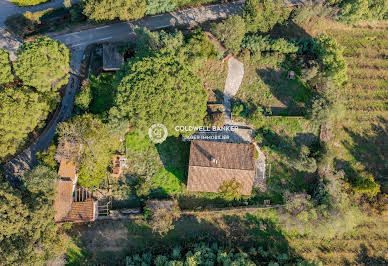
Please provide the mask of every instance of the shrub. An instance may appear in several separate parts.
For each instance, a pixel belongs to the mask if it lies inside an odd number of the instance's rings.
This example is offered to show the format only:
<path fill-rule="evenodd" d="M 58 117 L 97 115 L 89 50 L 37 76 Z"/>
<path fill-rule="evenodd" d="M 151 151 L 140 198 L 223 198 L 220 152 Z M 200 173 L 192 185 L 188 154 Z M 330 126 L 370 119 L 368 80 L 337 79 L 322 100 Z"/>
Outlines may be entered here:
<path fill-rule="evenodd" d="M 283 1 L 279 0 L 247 0 L 244 5 L 243 10 L 243 17 L 246 24 L 246 28 L 247 32 L 262 32 L 264 33 L 270 31 L 276 24 L 280 24 L 284 22 L 289 16 L 290 12 L 284 5 Z"/>
<path fill-rule="evenodd" d="M 146 4 L 145 0 L 118 0 L 114 1 L 106 0 L 86 0 L 84 3 L 84 9 L 83 13 L 91 20 L 96 21 L 113 20 L 117 18 L 121 20 L 127 20 L 138 19 L 143 17 L 146 11 Z"/>
<path fill-rule="evenodd" d="M 232 102 L 232 115 L 237 118 L 239 117 L 243 118 L 247 118 L 248 116 L 248 108 L 243 102 L 236 100 Z"/>
<path fill-rule="evenodd" d="M 248 119 L 249 123 L 254 124 L 252 125 L 256 128 L 260 128 L 264 123 L 265 115 L 264 117 L 263 110 L 264 112 L 263 108 L 259 107 L 257 107 L 255 111 L 248 116 Z"/>
<path fill-rule="evenodd" d="M 75 98 L 75 107 L 78 108 L 83 111 L 87 111 L 89 107 L 90 103 L 92 99 L 92 95 L 90 85 L 88 81 L 84 81 L 79 91 L 77 91 Z"/>
<path fill-rule="evenodd" d="M 31 6 L 36 5 L 50 1 L 48 0 L 9 0 L 13 3 L 18 6 Z"/>
<path fill-rule="evenodd" d="M 47 166 L 56 171 L 58 170 L 58 163 L 54 158 L 56 154 L 56 145 L 52 144 L 46 150 L 39 152 L 37 152 L 36 156 L 38 161 L 42 164 Z"/>
<path fill-rule="evenodd" d="M 83 14 L 83 6 L 80 4 L 73 4 L 69 9 L 70 16 L 71 20 L 71 23 L 77 23 L 83 21 L 84 21 L 88 18 Z"/>
<path fill-rule="evenodd" d="M 176 8 L 176 4 L 174 0 L 147 0 L 146 3 L 146 13 L 147 15 L 151 15 L 160 13 L 169 12 L 175 9 Z"/>
<path fill-rule="evenodd" d="M 245 36 L 243 43 L 243 47 L 244 47 L 255 53 L 266 52 L 273 52 L 286 53 L 284 54 L 291 53 L 296 53 L 299 49 L 297 45 L 282 38 L 276 39 L 270 39 L 269 36 L 255 35 L 251 35 L 246 37 Z"/>
<path fill-rule="evenodd" d="M 388 1 L 384 0 L 369 0 L 369 10 L 368 19 L 373 20 L 387 20 L 388 18 Z"/>
<path fill-rule="evenodd" d="M 298 171 L 303 171 L 311 173 L 315 172 L 317 168 L 316 161 L 314 158 L 310 157 L 310 149 L 306 146 L 303 145 L 300 149 L 299 154 L 296 155 L 298 156 L 291 156 L 291 158 L 288 164 Z"/>
<path fill-rule="evenodd" d="M 292 20 L 297 23 L 304 23 L 308 22 L 312 19 L 319 17 L 329 18 L 334 19 L 336 19 L 338 10 L 337 9 L 321 3 L 315 3 L 313 4 L 305 5 L 301 7 L 294 9 L 291 14 Z"/>
<path fill-rule="evenodd" d="M 371 174 L 365 173 L 364 173 L 361 177 L 354 181 L 352 184 L 353 189 L 357 192 L 371 196 L 376 196 L 380 191 L 380 185 L 376 183 L 374 178 Z"/>
<path fill-rule="evenodd" d="M 340 17 L 339 16 L 340 21 L 350 23 L 359 21 L 367 16 L 368 12 L 368 0 L 348 0 L 350 1 L 345 1 L 341 4 L 341 8 Z"/>
<path fill-rule="evenodd" d="M 208 59 L 215 58 L 217 55 L 217 50 L 215 46 L 209 41 L 207 35 L 201 31 L 198 27 L 194 32 L 194 33 L 189 36 L 185 43 L 178 51 L 178 58 L 182 63 L 187 65 L 190 69 L 194 71 L 198 69 L 202 66 L 202 63 Z"/>
<path fill-rule="evenodd" d="M 225 47 L 229 49 L 236 54 L 240 52 L 241 48 L 241 44 L 246 32 L 244 20 L 240 16 L 236 15 L 232 15 L 227 19 L 223 21 L 212 26 L 212 31 L 217 38 L 224 43 Z"/>
<path fill-rule="evenodd" d="M 341 8 L 339 20 L 346 23 L 353 23 L 357 22 L 361 20 L 379 20 L 388 19 L 388 1 L 384 0 L 343 0 L 336 4 Z"/>
<path fill-rule="evenodd" d="M 156 232 L 160 234 L 160 235 L 164 235 L 174 228 L 173 224 L 175 220 L 179 219 L 180 215 L 181 215 L 179 207 L 175 206 L 171 210 L 164 208 L 155 208 L 157 209 L 152 211 L 152 212 L 150 224 L 153 232 Z"/>
<path fill-rule="evenodd" d="M 311 120 L 318 125 L 320 125 L 329 121 L 332 115 L 333 115 L 332 110 L 334 104 L 331 100 L 326 97 L 322 95 L 317 95 L 311 99 L 310 108 L 308 108 L 307 113 L 307 117 Z"/>
<path fill-rule="evenodd" d="M 9 58 L 9 54 L 7 50 L 0 48 L 0 85 L 12 82 L 14 78 L 12 73 L 11 70 L 11 63 Z"/>
<path fill-rule="evenodd" d="M 238 200 L 241 198 L 241 194 L 239 192 L 240 187 L 241 189 L 241 185 L 235 178 L 232 179 L 228 181 L 224 181 L 224 182 L 219 188 L 219 192 L 223 194 L 224 194 L 225 199 L 230 200 Z"/>

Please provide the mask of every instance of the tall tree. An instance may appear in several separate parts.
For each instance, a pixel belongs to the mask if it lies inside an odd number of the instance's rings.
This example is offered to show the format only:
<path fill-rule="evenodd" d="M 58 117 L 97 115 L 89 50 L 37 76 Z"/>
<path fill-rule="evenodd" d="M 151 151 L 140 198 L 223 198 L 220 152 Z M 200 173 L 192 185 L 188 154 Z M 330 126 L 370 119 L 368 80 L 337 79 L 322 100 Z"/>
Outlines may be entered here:
<path fill-rule="evenodd" d="M 13 75 L 11 71 L 11 63 L 9 58 L 9 54 L 7 50 L 0 48 L 0 85 L 3 84 L 5 84 L 13 81 Z"/>
<path fill-rule="evenodd" d="M 64 244 L 64 238 L 54 222 L 54 217 L 53 200 L 55 196 L 55 182 L 56 174 L 47 168 L 40 166 L 23 176 L 24 186 L 17 188 L 12 187 L 0 177 L 0 218 L 0 258 L 0 265 L 43 265 L 47 259 L 54 257 L 63 252 Z"/>
<path fill-rule="evenodd" d="M 94 117 L 90 114 L 83 114 L 85 115 L 75 117 L 73 120 L 63 123 L 58 126 L 59 141 L 63 143 L 77 143 L 79 148 L 71 157 L 71 159 L 75 160 L 79 168 L 78 179 L 78 183 L 82 186 L 93 187 L 98 185 L 108 174 L 108 168 L 111 163 L 113 152 L 118 148 L 119 140 L 119 136 L 100 120 Z"/>
<path fill-rule="evenodd" d="M 245 35 L 246 31 L 244 20 L 239 15 L 233 15 L 224 21 L 213 25 L 213 29 L 212 30 L 216 37 L 224 43 L 225 47 L 229 49 L 234 53 L 238 53 L 241 49 L 241 44 Z"/>
<path fill-rule="evenodd" d="M 85 0 L 84 3 L 84 8 L 83 12 L 90 20 L 99 21 L 108 20 L 112 20 L 118 18 L 121 20 L 129 20 L 142 18 L 145 14 L 146 10 L 146 0 Z"/>
<path fill-rule="evenodd" d="M 279 23 L 283 23 L 289 16 L 290 12 L 285 6 L 283 1 L 279 0 L 247 0 L 244 5 L 243 12 L 243 17 L 246 23 L 246 28 L 248 32 L 262 32 L 264 33 L 270 31 L 275 25 Z"/>
<path fill-rule="evenodd" d="M 151 57 L 138 58 L 127 63 L 124 67 L 123 73 L 120 73 L 123 77 L 119 83 L 115 100 L 115 105 L 110 112 L 113 117 L 126 118 L 140 131 L 145 134 L 152 124 L 162 123 L 167 127 L 169 135 L 173 135 L 178 136 L 180 132 L 175 131 L 175 126 L 198 126 L 203 125 L 203 120 L 206 114 L 206 108 L 207 96 L 202 81 L 182 64 L 178 62 L 175 56 L 169 52 L 164 54 L 157 54 Z"/>
<path fill-rule="evenodd" d="M 4 88 L 0 93 L 0 160 L 9 155 L 12 155 L 24 144 L 28 134 L 34 130 L 38 126 L 42 125 L 43 120 L 46 118 L 49 111 L 49 106 L 43 97 L 37 93 L 26 87 L 20 88 Z"/>
<path fill-rule="evenodd" d="M 18 59 L 15 63 L 14 66 L 16 76 L 22 80 L 24 84 L 34 87 L 41 92 L 55 91 L 68 82 L 70 67 L 69 69 L 70 55 L 69 51 L 65 45 L 53 40 L 49 38 L 40 38 L 33 42 L 24 43 L 18 51 Z"/>

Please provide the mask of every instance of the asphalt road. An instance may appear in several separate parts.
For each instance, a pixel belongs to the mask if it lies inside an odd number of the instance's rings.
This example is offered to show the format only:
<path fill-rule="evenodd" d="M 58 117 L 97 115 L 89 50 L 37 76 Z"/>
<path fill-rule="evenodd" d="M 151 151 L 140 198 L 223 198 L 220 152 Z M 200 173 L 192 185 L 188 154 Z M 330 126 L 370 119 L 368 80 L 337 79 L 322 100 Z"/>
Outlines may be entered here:
<path fill-rule="evenodd" d="M 232 14 L 241 13 L 244 1 L 237 1 L 194 8 L 163 14 L 147 17 L 139 20 L 112 24 L 104 26 L 58 36 L 51 35 L 52 38 L 60 41 L 70 47 L 75 48 L 81 46 L 85 46 L 93 43 L 129 40 L 134 37 L 134 27 L 145 27 L 151 30 L 155 30 L 172 26 L 183 25 L 192 25 L 206 21 L 224 18 Z"/>

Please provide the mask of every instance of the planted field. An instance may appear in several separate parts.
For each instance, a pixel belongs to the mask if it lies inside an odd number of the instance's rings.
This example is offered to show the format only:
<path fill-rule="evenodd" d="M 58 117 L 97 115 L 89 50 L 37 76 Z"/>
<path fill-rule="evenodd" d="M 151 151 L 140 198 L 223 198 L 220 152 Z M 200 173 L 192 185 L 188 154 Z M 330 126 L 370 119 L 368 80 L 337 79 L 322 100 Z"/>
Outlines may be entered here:
<path fill-rule="evenodd" d="M 387 155 L 388 143 L 388 22 L 383 22 L 369 24 L 363 24 L 351 27 L 344 26 L 326 30 L 326 32 L 336 38 L 339 43 L 344 47 L 345 58 L 349 65 L 348 70 L 349 80 L 347 86 L 342 90 L 343 100 L 347 110 L 345 117 L 334 126 L 334 149 L 337 160 L 337 167 L 341 168 L 350 173 L 363 175 L 370 174 L 386 189 L 388 189 L 388 159 Z"/>

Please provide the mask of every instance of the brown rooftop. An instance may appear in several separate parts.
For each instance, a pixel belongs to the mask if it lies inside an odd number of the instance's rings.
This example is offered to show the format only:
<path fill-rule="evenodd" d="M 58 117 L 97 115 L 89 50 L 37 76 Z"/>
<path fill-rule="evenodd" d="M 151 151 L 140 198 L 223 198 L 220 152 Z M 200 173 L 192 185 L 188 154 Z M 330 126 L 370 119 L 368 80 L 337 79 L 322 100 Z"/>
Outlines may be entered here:
<path fill-rule="evenodd" d="M 91 198 L 90 198 L 85 201 L 81 202 L 73 202 L 69 213 L 65 219 L 66 221 L 73 222 L 90 222 L 95 220 L 96 207 L 97 201 L 96 201 Z"/>
<path fill-rule="evenodd" d="M 97 215 L 96 207 L 97 201 L 93 197 L 91 193 L 85 188 L 80 187 L 76 188 L 76 168 L 74 162 L 64 159 L 62 159 L 60 163 L 58 174 L 61 178 L 58 183 L 56 198 L 54 202 L 54 208 L 56 212 L 53 220 L 58 223 L 67 222 L 89 222 L 94 221 Z"/>
<path fill-rule="evenodd" d="M 234 178 L 241 184 L 240 191 L 241 194 L 248 195 L 251 193 L 255 171 L 254 153 L 255 149 L 252 144 L 234 143 L 228 143 L 205 141 L 192 141 L 191 144 L 190 154 L 189 171 L 187 187 L 188 191 L 219 192 L 219 188 L 225 181 L 229 181 Z"/>
<path fill-rule="evenodd" d="M 56 212 L 55 216 L 54 217 L 55 222 L 61 222 L 67 215 L 70 212 L 73 200 L 73 184 L 72 180 L 68 179 L 62 179 L 58 181 L 57 192 L 56 197 L 54 201 L 54 208 Z"/>
<path fill-rule="evenodd" d="M 60 164 L 58 172 L 59 177 L 64 178 L 68 178 L 72 180 L 73 182 L 76 178 L 76 173 L 77 173 L 75 164 L 71 161 L 70 160 L 62 159 L 60 162 Z"/>
<path fill-rule="evenodd" d="M 192 141 L 190 151 L 190 166 L 212 167 L 219 168 L 233 169 L 248 170 L 254 170 L 255 165 L 254 160 L 254 147 L 252 144 L 234 143 L 226 143 L 207 141 Z"/>

